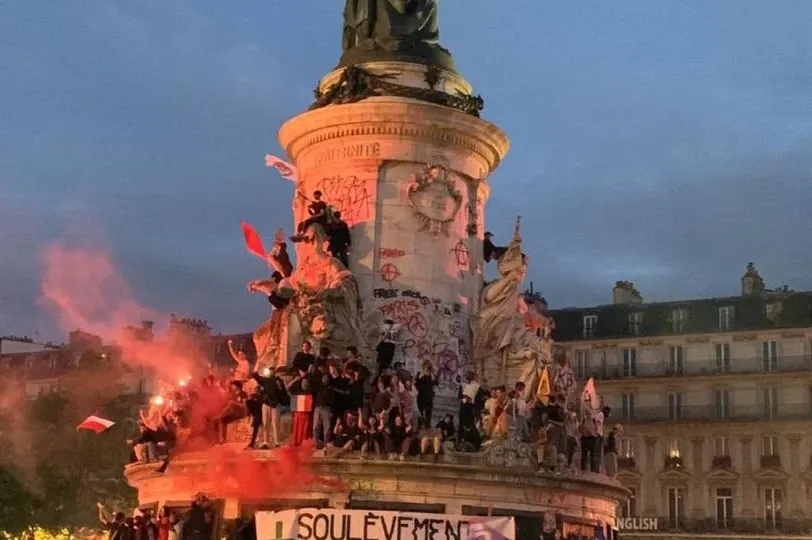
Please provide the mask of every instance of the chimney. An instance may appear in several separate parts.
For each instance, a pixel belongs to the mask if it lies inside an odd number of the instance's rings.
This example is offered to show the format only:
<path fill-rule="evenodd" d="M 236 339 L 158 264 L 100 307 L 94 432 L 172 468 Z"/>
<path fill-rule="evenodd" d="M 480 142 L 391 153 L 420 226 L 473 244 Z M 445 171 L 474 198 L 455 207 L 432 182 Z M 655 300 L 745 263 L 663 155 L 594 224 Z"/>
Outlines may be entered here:
<path fill-rule="evenodd" d="M 741 295 L 746 295 L 759 294 L 766 290 L 765 284 L 763 280 L 752 262 L 747 265 L 745 274 L 741 277 Z"/>
<path fill-rule="evenodd" d="M 643 299 L 638 290 L 635 288 L 633 283 L 629 281 L 617 281 L 613 289 L 613 304 L 617 305 L 620 304 L 642 304 Z"/>

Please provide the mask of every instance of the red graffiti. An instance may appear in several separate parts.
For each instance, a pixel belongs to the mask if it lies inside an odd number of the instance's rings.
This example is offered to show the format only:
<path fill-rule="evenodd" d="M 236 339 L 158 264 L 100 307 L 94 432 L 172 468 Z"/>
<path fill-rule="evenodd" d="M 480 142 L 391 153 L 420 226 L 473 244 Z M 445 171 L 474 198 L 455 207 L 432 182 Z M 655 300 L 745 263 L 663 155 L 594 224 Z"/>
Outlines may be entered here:
<path fill-rule="evenodd" d="M 379 257 L 386 259 L 394 259 L 402 257 L 405 255 L 405 251 L 401 249 L 391 248 L 379 248 Z"/>
<path fill-rule="evenodd" d="M 381 267 L 380 271 L 381 279 L 386 282 L 391 284 L 394 281 L 400 276 L 400 272 L 396 265 L 392 263 L 386 263 Z"/>
<path fill-rule="evenodd" d="M 417 312 L 412 314 L 411 314 L 406 324 L 407 330 L 414 336 L 418 338 L 424 338 L 428 332 L 428 326 L 425 318 L 422 313 Z"/>
<path fill-rule="evenodd" d="M 392 319 L 399 324 L 407 326 L 412 316 L 420 309 L 420 305 L 418 301 L 411 299 L 399 299 L 380 306 L 380 310 L 384 318 Z"/>
<path fill-rule="evenodd" d="M 454 254 L 458 267 L 463 268 L 467 267 L 469 263 L 470 256 L 470 252 L 463 240 L 460 240 L 451 251 Z"/>

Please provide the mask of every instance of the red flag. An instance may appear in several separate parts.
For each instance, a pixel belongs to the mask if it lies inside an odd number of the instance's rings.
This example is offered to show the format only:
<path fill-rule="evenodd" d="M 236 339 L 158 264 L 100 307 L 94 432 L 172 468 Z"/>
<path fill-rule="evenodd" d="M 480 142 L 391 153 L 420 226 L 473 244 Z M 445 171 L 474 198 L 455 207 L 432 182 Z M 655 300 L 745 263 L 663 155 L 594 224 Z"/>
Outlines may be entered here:
<path fill-rule="evenodd" d="M 242 220 L 241 225 L 244 235 L 246 246 L 249 252 L 263 259 L 266 259 L 266 254 L 261 237 L 251 225 L 243 221 Z"/>
<path fill-rule="evenodd" d="M 114 425 L 114 422 L 95 415 L 91 415 L 77 426 L 77 431 L 83 429 L 93 431 L 98 434 L 104 431 L 113 425 Z"/>

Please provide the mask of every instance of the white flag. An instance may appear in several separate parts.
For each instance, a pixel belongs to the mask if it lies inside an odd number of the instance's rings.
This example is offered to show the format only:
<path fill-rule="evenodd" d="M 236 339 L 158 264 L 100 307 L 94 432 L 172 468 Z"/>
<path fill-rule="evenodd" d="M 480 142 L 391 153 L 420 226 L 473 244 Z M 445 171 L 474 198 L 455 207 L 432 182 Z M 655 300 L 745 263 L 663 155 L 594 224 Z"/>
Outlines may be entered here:
<path fill-rule="evenodd" d="M 267 167 L 275 168 L 283 178 L 287 179 L 294 182 L 298 182 L 298 170 L 294 165 L 270 154 L 266 154 L 265 163 Z"/>

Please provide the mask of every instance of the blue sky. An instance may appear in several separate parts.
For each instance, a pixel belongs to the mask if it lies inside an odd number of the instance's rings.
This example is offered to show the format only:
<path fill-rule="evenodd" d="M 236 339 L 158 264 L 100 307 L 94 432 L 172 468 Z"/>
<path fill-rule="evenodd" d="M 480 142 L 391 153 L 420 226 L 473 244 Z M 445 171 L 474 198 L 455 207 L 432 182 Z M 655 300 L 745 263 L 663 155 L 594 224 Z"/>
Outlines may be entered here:
<path fill-rule="evenodd" d="M 515 215 L 522 214 L 531 278 L 554 307 L 608 303 L 614 280 L 633 280 L 647 300 L 735 294 L 746 262 L 754 261 L 769 285 L 812 290 L 812 33 L 812 2 L 731 0 L 582 2 L 445 0 L 441 4 L 441 39 L 454 55 L 458 68 L 486 100 L 484 116 L 502 127 L 512 139 L 512 152 L 493 176 L 486 226 L 502 239 L 508 238 Z M 308 107 L 317 79 L 335 65 L 339 56 L 342 1 L 113 0 L 107 1 L 0 0 L 0 281 L 0 332 L 56 338 L 52 319 L 37 306 L 39 250 L 55 240 L 108 246 L 143 305 L 210 320 L 217 331 L 249 331 L 265 316 L 268 306 L 244 293 L 244 283 L 265 270 L 244 251 L 237 223 L 244 218 L 266 231 L 289 226 L 292 187 L 264 168 L 264 153 L 280 153 L 275 133 L 283 121 Z"/>

